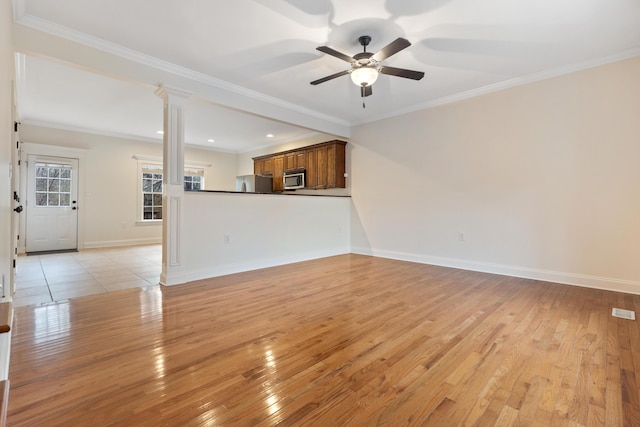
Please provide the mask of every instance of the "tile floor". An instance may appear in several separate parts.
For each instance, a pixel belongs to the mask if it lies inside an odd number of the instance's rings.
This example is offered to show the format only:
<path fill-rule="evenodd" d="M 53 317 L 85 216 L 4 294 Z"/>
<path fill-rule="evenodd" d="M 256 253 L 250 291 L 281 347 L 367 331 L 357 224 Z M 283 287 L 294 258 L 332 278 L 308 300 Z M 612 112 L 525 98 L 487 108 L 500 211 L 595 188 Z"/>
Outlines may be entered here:
<path fill-rule="evenodd" d="M 115 291 L 128 288 L 158 285 L 161 269 L 162 250 L 160 244 L 152 245 L 84 250 L 79 252 L 28 256 L 20 256 L 17 261 L 15 278 L 16 290 L 13 301 L 15 307 L 48 303 L 89 295 Z"/>

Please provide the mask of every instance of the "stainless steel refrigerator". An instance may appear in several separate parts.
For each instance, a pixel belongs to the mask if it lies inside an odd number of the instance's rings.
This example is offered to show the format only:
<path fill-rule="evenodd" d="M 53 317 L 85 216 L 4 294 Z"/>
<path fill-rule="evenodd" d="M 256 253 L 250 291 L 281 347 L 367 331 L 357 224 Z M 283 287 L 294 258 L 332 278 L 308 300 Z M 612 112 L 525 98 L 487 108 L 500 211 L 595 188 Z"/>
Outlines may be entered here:
<path fill-rule="evenodd" d="M 268 176 L 256 175 L 245 175 L 241 176 L 236 176 L 236 191 L 241 192 L 269 193 L 273 192 L 272 191 L 273 181 L 272 177 Z"/>

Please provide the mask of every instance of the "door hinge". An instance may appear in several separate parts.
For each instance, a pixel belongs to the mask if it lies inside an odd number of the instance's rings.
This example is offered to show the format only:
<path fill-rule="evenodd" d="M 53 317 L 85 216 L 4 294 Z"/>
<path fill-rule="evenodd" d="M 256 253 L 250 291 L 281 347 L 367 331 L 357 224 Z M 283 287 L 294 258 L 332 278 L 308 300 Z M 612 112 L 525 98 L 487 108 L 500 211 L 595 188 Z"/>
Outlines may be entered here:
<path fill-rule="evenodd" d="M 16 266 L 16 261 L 17 260 L 13 259 L 13 267 L 15 270 Z"/>
<path fill-rule="evenodd" d="M 15 121 L 14 122 L 14 132 L 18 132 L 18 127 L 20 123 L 21 122 Z"/>

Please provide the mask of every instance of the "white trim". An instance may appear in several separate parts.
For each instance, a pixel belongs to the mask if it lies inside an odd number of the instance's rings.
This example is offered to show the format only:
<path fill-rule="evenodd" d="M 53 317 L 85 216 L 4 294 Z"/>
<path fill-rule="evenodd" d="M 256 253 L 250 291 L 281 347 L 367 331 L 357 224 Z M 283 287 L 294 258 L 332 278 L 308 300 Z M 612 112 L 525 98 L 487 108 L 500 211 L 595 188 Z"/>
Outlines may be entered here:
<path fill-rule="evenodd" d="M 15 84 L 16 96 L 15 98 L 16 102 L 16 114 L 18 121 L 23 116 L 22 111 L 20 100 L 25 98 L 27 93 L 26 86 L 26 55 L 16 52 L 14 55 L 14 62 L 16 77 L 16 86 Z"/>
<path fill-rule="evenodd" d="M 153 244 L 162 244 L 162 239 L 154 238 L 145 238 L 143 239 L 136 239 L 116 240 L 85 242 L 84 248 L 87 249 L 124 246 L 131 246 Z"/>
<path fill-rule="evenodd" d="M 159 226 L 162 225 L 162 220 L 148 220 L 144 221 L 140 220 L 135 221 L 135 223 L 138 226 L 144 226 L 155 225 Z"/>
<path fill-rule="evenodd" d="M 90 135 L 94 135 L 110 137 L 127 140 L 139 141 L 157 144 L 162 144 L 164 139 L 160 138 L 141 136 L 132 134 L 116 132 L 76 126 L 60 123 L 56 123 L 30 119 L 20 119 L 21 123 L 28 126 L 34 126 L 73 132 L 82 133 Z M 191 147 L 211 151 L 238 154 L 237 150 L 226 149 L 193 143 L 185 140 L 185 145 Z"/>
<path fill-rule="evenodd" d="M 640 295 L 640 282 L 636 281 L 603 277 L 572 273 L 490 263 L 459 259 L 381 250 L 362 247 L 351 247 L 352 253 L 433 265 L 495 274 L 564 284 Z"/>
<path fill-rule="evenodd" d="M 23 178 L 28 176 L 27 169 L 27 159 L 30 154 L 36 155 L 74 158 L 78 159 L 78 170 L 79 176 L 77 200 L 81 208 L 85 199 L 86 168 L 85 159 L 85 155 L 90 150 L 76 147 L 65 147 L 53 145 L 33 143 L 22 141 L 22 150 L 20 172 Z M 85 211 L 87 210 L 82 208 L 78 210 L 77 250 L 84 250 Z M 20 194 L 27 194 L 27 179 L 20 179 Z M 19 253 L 25 253 L 25 247 L 26 239 L 23 238 L 19 240 Z M 25 225 L 26 221 L 20 221 L 20 236 L 26 236 Z"/>
<path fill-rule="evenodd" d="M 159 164 L 163 163 L 162 157 L 145 155 L 135 154 L 131 157 L 139 162 L 147 162 L 147 163 L 151 162 Z M 185 161 L 185 168 L 190 168 L 188 167 L 200 169 L 204 167 L 211 167 L 212 165 L 211 163 L 198 161 Z"/>
<path fill-rule="evenodd" d="M 13 0 L 13 17 L 16 22 L 21 19 L 26 15 L 26 11 L 27 7 L 26 4 L 26 0 Z"/>
<path fill-rule="evenodd" d="M 12 331 L 11 331 L 0 334 L 0 380 L 4 380 L 8 379 L 10 359 Z M 13 319 L 13 313 L 10 318 Z"/>
<path fill-rule="evenodd" d="M 270 96 L 231 83 L 160 59 L 86 34 L 34 16 L 24 14 L 14 18 L 15 22 L 22 25 L 60 37 L 81 44 L 176 75 L 223 90 L 257 100 L 341 126 L 349 128 L 349 124 L 347 121 Z"/>
<path fill-rule="evenodd" d="M 632 58 L 640 55 L 640 48 L 636 48 L 614 54 L 586 61 L 528 75 L 514 78 L 467 91 L 439 98 L 407 108 L 380 115 L 368 117 L 360 121 L 352 122 L 351 125 L 355 126 L 414 112 L 447 104 L 495 92 L 544 80 L 604 65 L 615 62 Z"/>
<path fill-rule="evenodd" d="M 298 141 L 302 141 L 306 139 L 310 139 L 319 135 L 328 135 L 330 134 L 313 131 L 312 132 L 306 133 L 302 135 L 296 136 L 282 140 L 253 147 L 245 150 L 235 151 L 232 153 L 241 154 L 245 154 L 256 151 L 263 150 L 267 148 L 273 147 L 286 144 L 290 142 Z M 335 139 L 346 140 L 348 143 L 349 138 L 340 137 L 336 137 Z"/>
<path fill-rule="evenodd" d="M 246 97 L 334 124 L 346 128 L 345 132 L 350 134 L 351 127 L 455 102 L 494 92 L 519 86 L 583 70 L 635 57 L 640 55 L 640 47 L 574 64 L 565 65 L 558 68 L 515 78 L 478 88 L 432 100 L 403 109 L 351 122 L 288 102 L 208 75 L 98 38 L 31 15 L 26 14 L 26 0 L 14 0 L 14 21 L 19 24 L 106 52 L 166 72 L 228 92 Z"/>
<path fill-rule="evenodd" d="M 101 130 L 76 126 L 60 123 L 56 123 L 30 119 L 22 119 L 20 120 L 23 125 L 34 126 L 53 129 L 87 134 L 92 135 L 104 136 L 122 139 L 146 142 L 158 144 L 162 144 L 162 138 L 156 138 L 139 136 L 132 134 L 128 134 L 110 131 Z M 203 149 L 206 146 L 202 146 Z"/>
<path fill-rule="evenodd" d="M 27 142 L 23 142 L 22 145 L 23 154 L 33 154 L 58 157 L 75 157 L 81 159 L 83 159 L 89 150 L 84 148 L 68 147 L 59 146 Z"/>

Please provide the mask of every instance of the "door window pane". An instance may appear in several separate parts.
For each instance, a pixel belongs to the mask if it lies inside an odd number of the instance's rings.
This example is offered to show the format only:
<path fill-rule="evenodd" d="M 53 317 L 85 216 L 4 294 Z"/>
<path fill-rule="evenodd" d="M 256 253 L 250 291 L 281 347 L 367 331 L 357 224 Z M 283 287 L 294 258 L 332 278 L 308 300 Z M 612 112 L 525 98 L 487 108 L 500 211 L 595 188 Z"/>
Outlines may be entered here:
<path fill-rule="evenodd" d="M 71 188 L 72 170 L 70 165 L 49 164 L 45 163 L 38 163 L 35 168 L 36 176 L 36 206 L 54 206 L 67 207 L 71 206 Z"/>
<path fill-rule="evenodd" d="M 47 179 L 45 178 L 36 178 L 36 191 L 47 191 Z"/>
<path fill-rule="evenodd" d="M 47 206 L 47 193 L 45 192 L 37 192 L 36 195 L 36 206 Z"/>

